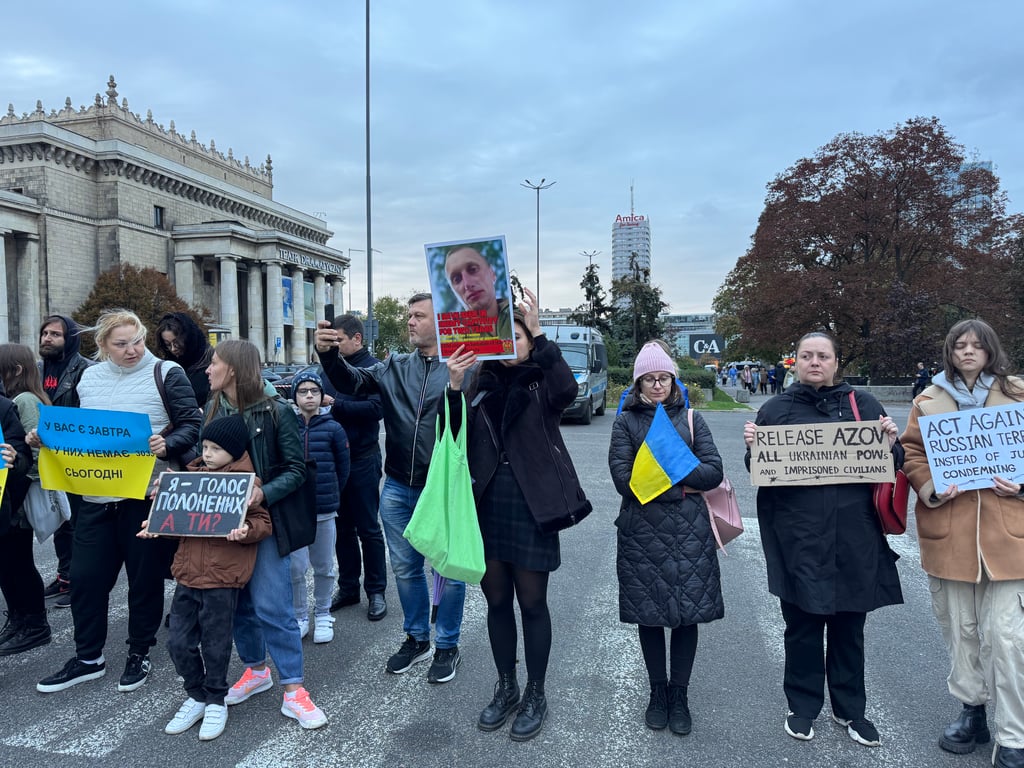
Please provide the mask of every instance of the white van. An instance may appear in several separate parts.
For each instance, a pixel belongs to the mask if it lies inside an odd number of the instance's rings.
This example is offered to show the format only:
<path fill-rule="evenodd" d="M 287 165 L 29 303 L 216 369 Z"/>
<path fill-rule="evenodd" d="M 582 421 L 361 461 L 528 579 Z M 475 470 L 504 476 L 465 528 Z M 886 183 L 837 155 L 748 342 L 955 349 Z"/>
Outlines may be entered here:
<path fill-rule="evenodd" d="M 573 372 L 579 386 L 577 397 L 573 405 L 564 412 L 563 417 L 578 418 L 582 424 L 590 424 L 593 415 L 602 415 L 605 411 L 607 403 L 608 375 L 608 363 L 606 346 L 599 331 L 585 326 L 549 325 L 541 328 L 547 337 L 558 345 L 564 358 Z"/>

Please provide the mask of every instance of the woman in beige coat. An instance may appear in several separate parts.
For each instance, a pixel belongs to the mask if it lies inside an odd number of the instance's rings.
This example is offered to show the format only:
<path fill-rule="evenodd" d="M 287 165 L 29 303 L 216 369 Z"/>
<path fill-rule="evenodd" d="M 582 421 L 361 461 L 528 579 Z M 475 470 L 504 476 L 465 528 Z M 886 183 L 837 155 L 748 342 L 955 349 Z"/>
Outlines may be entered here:
<path fill-rule="evenodd" d="M 1024 402 L 1024 380 L 1008 375 L 1011 366 L 992 327 L 979 319 L 959 321 L 948 333 L 943 350 L 944 368 L 914 401 L 906 431 L 900 438 L 906 452 L 904 468 L 917 495 L 916 516 L 923 569 L 928 573 L 933 607 L 952 663 L 947 687 L 964 706 L 959 718 L 946 727 L 938 743 L 942 749 L 963 755 L 990 741 L 985 705 L 994 702 L 997 750 L 992 763 L 999 768 L 1024 768 L 1024 601 L 1024 498 L 1020 481 L 995 475 L 989 488 L 961 491 L 956 484 L 936 495 L 919 425 L 919 417 Z"/>

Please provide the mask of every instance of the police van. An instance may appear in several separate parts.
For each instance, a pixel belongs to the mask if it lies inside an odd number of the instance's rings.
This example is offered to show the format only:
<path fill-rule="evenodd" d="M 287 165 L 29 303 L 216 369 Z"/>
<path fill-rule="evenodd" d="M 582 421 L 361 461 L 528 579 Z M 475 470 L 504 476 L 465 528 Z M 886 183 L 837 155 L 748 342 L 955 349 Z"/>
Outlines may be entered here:
<path fill-rule="evenodd" d="M 564 358 L 575 376 L 578 386 L 578 393 L 574 404 L 563 413 L 564 418 L 576 418 L 583 424 L 590 424 L 593 415 L 603 415 L 607 404 L 608 378 L 608 364 L 607 351 L 602 335 L 595 329 L 581 326 L 559 325 L 548 325 L 541 328 L 547 337 L 558 345 Z"/>

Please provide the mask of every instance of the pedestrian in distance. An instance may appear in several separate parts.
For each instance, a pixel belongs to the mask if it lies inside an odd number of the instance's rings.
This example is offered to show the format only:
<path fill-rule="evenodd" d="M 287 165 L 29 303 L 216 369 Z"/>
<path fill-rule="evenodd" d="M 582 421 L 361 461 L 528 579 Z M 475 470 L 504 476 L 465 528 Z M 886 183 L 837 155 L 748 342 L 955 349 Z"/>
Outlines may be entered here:
<path fill-rule="evenodd" d="M 152 669 L 149 653 L 163 616 L 164 581 L 174 550 L 173 542 L 140 540 L 136 534 L 151 509 L 148 499 L 84 496 L 74 527 L 71 606 L 76 654 L 62 669 L 38 682 L 37 691 L 54 693 L 105 676 L 106 662 L 103 651 L 108 631 L 109 597 L 123 565 L 128 582 L 128 657 L 117 688 L 121 692 L 135 691 L 145 683 Z M 81 331 L 94 333 L 99 363 L 84 370 L 76 391 L 83 409 L 126 411 L 147 415 L 153 432 L 148 447 L 156 458 L 151 480 L 197 444 L 201 416 L 191 387 L 180 365 L 166 362 L 162 371 L 166 400 L 157 387 L 155 376 L 156 357 L 145 348 L 146 328 L 136 314 L 123 308 L 102 311 L 94 326 Z M 43 447 L 35 429 L 26 438 L 33 448 Z"/>
<path fill-rule="evenodd" d="M 340 333 L 327 321 L 319 321 L 314 341 L 325 375 L 338 392 L 344 395 L 380 395 L 386 434 L 385 480 L 381 491 L 380 512 L 404 618 L 405 640 L 385 665 L 390 674 L 402 674 L 431 657 L 430 627 L 431 603 L 422 555 L 402 536 L 424 487 L 435 440 L 436 404 L 448 383 L 448 369 L 439 359 L 431 294 L 419 293 L 409 298 L 407 329 L 414 353 L 390 355 L 384 361 L 365 367 L 354 367 L 340 353 Z M 438 607 L 436 623 L 436 648 L 427 676 L 429 683 L 444 683 L 454 679 L 461 657 L 459 646 L 465 596 L 465 583 L 448 579 Z"/>
<path fill-rule="evenodd" d="M 931 381 L 931 375 L 923 362 L 918 362 L 914 380 L 914 384 L 912 388 L 912 399 L 914 399 L 930 385 Z"/>
<path fill-rule="evenodd" d="M 467 429 L 467 452 L 487 566 L 481 584 L 486 601 L 488 634 L 498 678 L 492 699 L 479 715 L 478 728 L 495 732 L 514 716 L 510 734 L 513 741 L 528 741 L 540 733 L 547 713 L 545 682 L 552 640 L 552 629 L 547 597 L 550 574 L 560 566 L 559 535 L 550 525 L 559 518 L 582 519 L 592 508 L 584 496 L 559 430 L 562 412 L 574 402 L 579 386 L 556 344 L 549 341 L 541 329 L 535 295 L 527 289 L 515 313 L 516 359 L 486 360 L 476 369 L 477 355 L 460 346 L 447 361 L 450 383 L 447 393 L 453 435 Z M 521 701 L 516 669 L 517 637 L 515 602 L 519 605 L 522 621 L 527 680 Z M 463 399 L 470 404 L 466 424 L 460 423 Z"/>
<path fill-rule="evenodd" d="M 253 575 L 238 596 L 233 632 L 236 650 L 245 668 L 242 676 L 229 690 L 224 703 L 232 707 L 274 686 L 267 660 L 268 653 L 278 671 L 284 691 L 280 712 L 308 730 L 325 726 L 328 717 L 312 700 L 303 684 L 304 672 L 302 642 L 292 606 L 290 561 L 288 536 L 296 521 L 283 521 L 274 505 L 299 489 L 305 480 L 306 466 L 294 411 L 261 376 L 259 349 L 249 341 L 229 339 L 217 345 L 207 371 L 212 395 L 204 418 L 207 425 L 221 418 L 241 413 L 248 431 L 247 451 L 262 485 L 254 490 L 255 503 L 263 502 L 272 515 L 273 535 L 258 542 Z"/>
<path fill-rule="evenodd" d="M 52 405 L 64 407 L 80 407 L 77 386 L 83 373 L 93 362 L 80 355 L 80 328 L 72 318 L 60 315 L 51 315 L 44 319 L 40 329 L 38 350 L 40 358 L 39 367 L 44 389 Z M 71 600 L 70 570 L 73 547 L 73 528 L 82 500 L 81 495 L 68 493 L 67 497 L 71 511 L 71 518 L 60 526 L 53 536 L 53 544 L 57 560 L 57 575 L 44 589 L 44 595 L 56 608 L 70 608 Z"/>
<path fill-rule="evenodd" d="M 789 710 L 783 728 L 793 738 L 806 741 L 814 737 L 813 723 L 823 707 L 826 682 L 831 702 L 833 720 L 846 729 L 850 738 L 863 746 L 879 746 L 881 742 L 876 726 L 866 718 L 864 627 L 867 613 L 879 607 L 904 602 L 895 563 L 898 556 L 890 549 L 878 521 L 869 484 L 826 484 L 824 480 L 814 485 L 762 486 L 757 489 L 758 518 L 767 569 L 769 592 L 779 598 L 785 626 L 784 640 L 785 654 L 784 688 Z M 755 421 L 745 423 L 746 463 L 750 468 L 751 449 L 758 427 L 855 421 L 852 396 L 864 421 L 878 421 L 889 442 L 897 468 L 902 465 L 903 451 L 897 440 L 897 426 L 871 394 L 856 391 L 846 382 L 835 383 L 839 365 L 836 344 L 830 335 L 814 331 L 799 340 L 795 366 L 797 382 L 761 406 Z"/>
<path fill-rule="evenodd" d="M 956 323 L 947 334 L 943 349 L 943 370 L 935 374 L 930 384 L 915 398 L 902 440 L 906 450 L 905 472 L 917 496 L 915 511 L 922 567 L 928 575 L 932 605 L 950 658 L 949 693 L 962 705 L 960 716 L 945 728 L 938 742 L 941 749 L 962 755 L 991 740 L 985 705 L 993 702 L 996 749 L 992 763 L 999 768 L 1024 767 L 1024 613 L 1021 600 L 1024 590 L 1024 508 L 1024 486 L 1018 481 L 995 474 L 987 487 L 963 490 L 954 482 L 939 494 L 932 478 L 920 422 L 921 417 L 1024 402 L 1024 379 L 1010 375 L 1013 369 L 994 329 L 979 318 Z"/>
<path fill-rule="evenodd" d="M 638 352 L 633 369 L 634 390 L 613 424 L 608 458 L 612 480 L 622 500 L 616 524 L 620 622 L 636 624 L 651 691 L 644 719 L 647 727 L 657 731 L 668 727 L 677 735 L 688 735 L 693 727 L 689 704 L 689 685 L 698 643 L 698 625 L 719 619 L 725 614 L 715 537 L 701 492 L 717 487 L 723 479 L 722 461 L 708 427 L 698 412 L 693 414 L 693 433 L 688 425 L 688 413 L 676 381 L 676 363 L 655 343 L 648 343 Z M 655 423 L 660 408 L 668 419 L 663 428 L 675 432 L 696 459 L 692 469 L 679 481 L 645 503 L 637 497 L 631 484 L 638 457 Z M 669 636 L 668 657 L 670 664 L 666 666 L 666 628 Z"/>
<path fill-rule="evenodd" d="M 258 552 L 253 545 L 271 535 L 271 522 L 268 510 L 257 501 L 248 506 L 242 526 L 228 532 L 225 537 L 180 537 L 171 570 L 177 583 L 171 606 L 168 643 L 168 650 L 188 697 L 164 729 L 165 733 L 175 735 L 183 733 L 200 721 L 199 741 L 210 741 L 221 735 L 226 725 L 228 713 L 224 700 L 229 689 L 227 677 L 231 656 L 233 620 L 240 591 L 250 581 Z M 247 452 L 248 429 L 242 416 L 235 415 L 213 421 L 204 427 L 201 436 L 201 456 L 187 465 L 187 471 L 253 473 L 254 468 Z M 144 520 L 142 529 L 137 535 L 141 538 L 155 538 Z"/>
<path fill-rule="evenodd" d="M 294 375 L 291 393 L 296 408 L 300 435 L 306 458 L 316 461 L 317 526 L 314 543 L 290 553 L 293 602 L 301 638 L 309 633 L 310 619 L 306 575 L 312 566 L 314 595 L 313 643 L 327 643 L 334 639 L 334 618 L 330 613 L 332 595 L 338 574 L 335 564 L 336 522 L 340 501 L 340 492 L 349 478 L 350 463 L 348 438 L 342 426 L 332 418 L 328 408 L 323 407 L 324 391 L 321 379 L 314 371 L 306 369 Z"/>

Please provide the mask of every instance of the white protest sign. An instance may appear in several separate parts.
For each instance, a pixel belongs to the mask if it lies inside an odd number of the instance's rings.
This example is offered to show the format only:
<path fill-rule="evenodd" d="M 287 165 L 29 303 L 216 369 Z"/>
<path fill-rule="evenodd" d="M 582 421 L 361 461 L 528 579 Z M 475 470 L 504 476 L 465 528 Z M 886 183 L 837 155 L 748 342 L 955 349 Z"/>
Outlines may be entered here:
<path fill-rule="evenodd" d="M 879 422 L 828 422 L 823 423 L 776 426 L 758 426 L 751 447 L 750 477 L 754 486 L 775 486 L 893 482 L 895 476 L 891 450 Z"/>
<path fill-rule="evenodd" d="M 919 417 L 922 438 L 936 492 L 941 495 L 950 485 L 956 485 L 960 491 L 993 487 L 993 477 L 998 475 L 1014 482 L 1024 482 L 1024 403 L 1011 404 Z"/>

